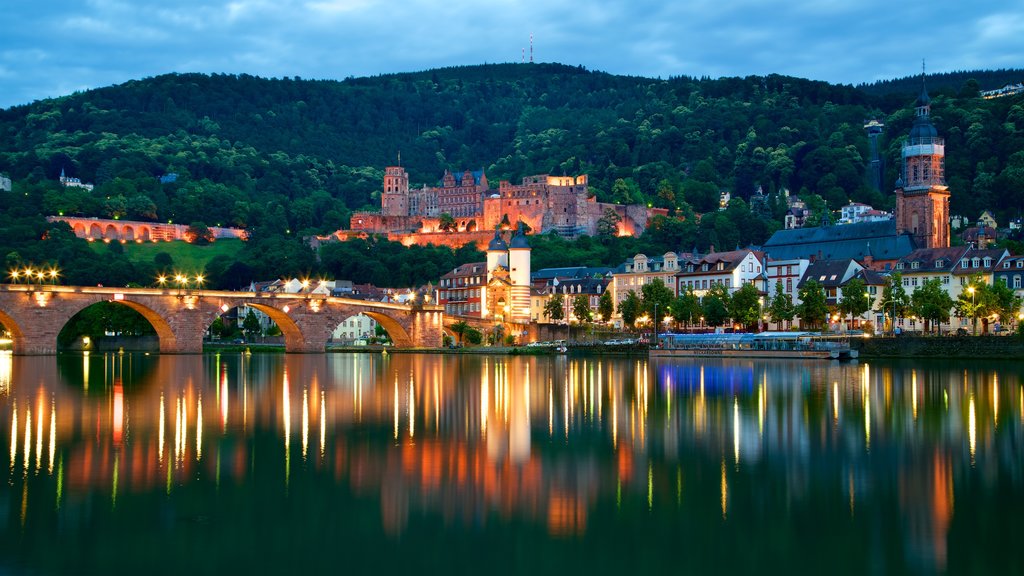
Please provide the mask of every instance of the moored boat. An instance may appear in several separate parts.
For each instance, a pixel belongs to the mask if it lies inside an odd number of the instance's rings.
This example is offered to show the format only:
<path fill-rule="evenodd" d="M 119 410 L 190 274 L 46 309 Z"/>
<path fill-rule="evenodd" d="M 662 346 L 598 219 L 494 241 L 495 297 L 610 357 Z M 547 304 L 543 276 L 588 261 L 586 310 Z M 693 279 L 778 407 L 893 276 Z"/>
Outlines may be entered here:
<path fill-rule="evenodd" d="M 657 346 L 652 347 L 649 352 L 649 357 L 737 357 L 809 359 L 852 359 L 857 357 L 857 351 L 852 349 L 848 337 L 809 332 L 763 332 L 757 333 L 701 334 L 671 334 L 659 335 Z"/>

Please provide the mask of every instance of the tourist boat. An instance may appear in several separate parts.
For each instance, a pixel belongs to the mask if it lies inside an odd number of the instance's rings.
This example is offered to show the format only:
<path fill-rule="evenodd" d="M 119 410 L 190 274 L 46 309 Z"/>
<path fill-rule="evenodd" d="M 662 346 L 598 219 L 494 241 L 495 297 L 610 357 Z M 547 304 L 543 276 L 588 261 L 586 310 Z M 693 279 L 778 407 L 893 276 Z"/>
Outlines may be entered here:
<path fill-rule="evenodd" d="M 850 347 L 849 340 L 845 335 L 830 335 L 812 332 L 762 332 L 758 333 L 671 334 L 659 335 L 657 346 L 650 348 L 649 357 L 738 357 L 796 359 L 854 359 L 859 353 Z"/>

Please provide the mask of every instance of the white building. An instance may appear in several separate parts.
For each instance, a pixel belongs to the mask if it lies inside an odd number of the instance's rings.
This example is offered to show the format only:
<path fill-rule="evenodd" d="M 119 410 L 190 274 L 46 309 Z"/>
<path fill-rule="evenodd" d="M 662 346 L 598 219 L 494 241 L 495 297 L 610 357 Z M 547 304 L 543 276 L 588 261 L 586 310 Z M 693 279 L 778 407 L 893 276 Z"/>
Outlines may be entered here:
<path fill-rule="evenodd" d="M 4 191 L 8 192 L 12 191 L 12 180 L 5 174 L 0 173 L 0 191 Z"/>

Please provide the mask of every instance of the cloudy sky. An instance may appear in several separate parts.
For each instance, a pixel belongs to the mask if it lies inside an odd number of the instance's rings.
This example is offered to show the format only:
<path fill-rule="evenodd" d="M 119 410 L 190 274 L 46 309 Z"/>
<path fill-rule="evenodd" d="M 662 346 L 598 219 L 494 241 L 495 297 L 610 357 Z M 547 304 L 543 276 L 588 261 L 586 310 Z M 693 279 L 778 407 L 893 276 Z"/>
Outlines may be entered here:
<path fill-rule="evenodd" d="M 1024 67 L 1024 0 L 936 0 L 932 2 L 863 0 L 399 0 L 4 0 L 0 34 L 0 108 L 171 72 L 246 73 L 262 76 L 330 79 L 420 70 L 445 66 L 520 61 L 533 33 L 535 60 L 583 66 L 612 73 L 657 77 L 683 75 L 711 77 L 774 73 L 851 84 L 916 74 L 926 57 L 929 72 Z"/>

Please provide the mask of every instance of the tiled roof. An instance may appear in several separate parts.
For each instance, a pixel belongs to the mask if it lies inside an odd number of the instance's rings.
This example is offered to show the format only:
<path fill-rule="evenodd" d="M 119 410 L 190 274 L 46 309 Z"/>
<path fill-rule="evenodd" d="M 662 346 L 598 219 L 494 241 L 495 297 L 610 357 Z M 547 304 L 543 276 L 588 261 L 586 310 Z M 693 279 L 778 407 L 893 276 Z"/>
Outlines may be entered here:
<path fill-rule="evenodd" d="M 442 278 L 454 278 L 478 275 L 482 273 L 486 273 L 487 267 L 486 262 L 476 262 L 461 265 L 452 271 L 442 276 Z"/>
<path fill-rule="evenodd" d="M 850 258 L 839 260 L 819 260 L 810 264 L 803 277 L 798 284 L 798 287 L 802 287 L 808 280 L 812 279 L 826 287 L 838 287 L 844 284 L 845 276 L 852 263 Z"/>
<path fill-rule="evenodd" d="M 763 246 L 766 253 L 774 259 L 813 258 L 828 260 L 853 259 L 860 261 L 869 255 L 876 260 L 895 260 L 903 257 L 913 251 L 914 245 L 910 235 L 896 235 L 896 220 L 865 222 L 843 225 L 811 227 L 777 231 Z"/>

